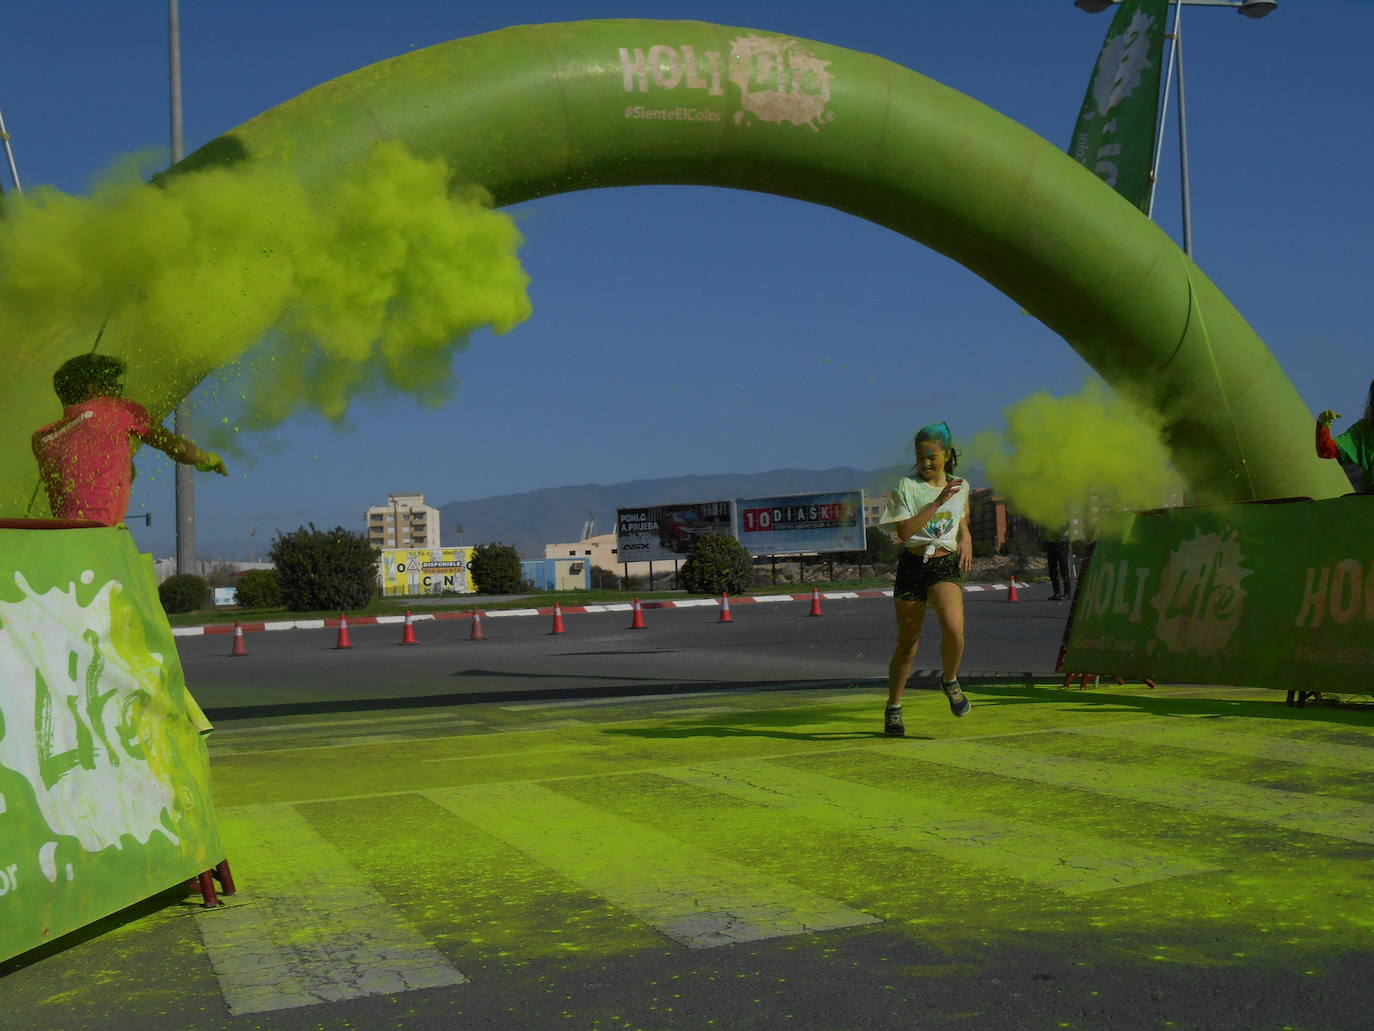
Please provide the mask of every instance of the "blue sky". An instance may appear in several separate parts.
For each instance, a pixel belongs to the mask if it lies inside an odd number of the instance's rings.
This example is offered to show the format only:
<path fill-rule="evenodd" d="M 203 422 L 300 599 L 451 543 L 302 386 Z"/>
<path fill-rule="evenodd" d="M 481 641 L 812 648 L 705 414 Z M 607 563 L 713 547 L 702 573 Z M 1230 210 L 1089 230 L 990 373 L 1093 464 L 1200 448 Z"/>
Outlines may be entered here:
<path fill-rule="evenodd" d="M 446 407 L 428 411 L 408 399 L 360 402 L 342 431 L 309 414 L 250 444 L 228 479 L 197 477 L 201 557 L 242 556 L 304 522 L 362 527 L 362 511 L 396 491 L 423 491 L 433 504 L 561 485 L 777 468 L 878 467 L 900 461 L 913 427 L 943 418 L 963 437 L 998 423 L 1001 410 L 1038 389 L 1070 394 L 1092 373 L 1067 345 L 970 272 L 906 238 L 829 209 L 765 195 L 668 185 L 559 195 L 510 208 L 523 234 L 534 317 L 503 338 L 480 333 L 454 361 L 458 393 Z M 1374 97 L 1374 4 L 1364 0 L 1287 0 L 1262 22 L 1196 6 L 1184 10 L 1195 258 L 1269 344 L 1310 407 L 1358 414 L 1374 363 L 1366 302 L 1374 224 L 1368 104 Z M 454 4 L 451 0 L 181 2 L 186 150 L 330 78 L 416 48 L 517 24 L 613 17 L 688 18 L 777 31 L 881 55 L 974 96 L 1061 146 L 1066 144 L 1110 15 L 1086 16 L 1066 0 L 934 0 L 756 3 L 583 0 Z M 81 194 L 122 153 L 168 150 L 165 0 L 12 2 L 6 5 L 6 58 L 0 65 L 0 100 L 26 189 L 44 183 Z M 130 513 L 151 512 L 153 525 L 132 524 L 141 545 L 163 556 L 174 546 L 170 464 L 144 455 Z M 1177 157 L 1171 136 L 1165 150 L 1157 219 L 1178 240 Z M 766 263 L 750 241 L 768 241 Z M 569 513 L 570 535 L 585 514 Z"/>

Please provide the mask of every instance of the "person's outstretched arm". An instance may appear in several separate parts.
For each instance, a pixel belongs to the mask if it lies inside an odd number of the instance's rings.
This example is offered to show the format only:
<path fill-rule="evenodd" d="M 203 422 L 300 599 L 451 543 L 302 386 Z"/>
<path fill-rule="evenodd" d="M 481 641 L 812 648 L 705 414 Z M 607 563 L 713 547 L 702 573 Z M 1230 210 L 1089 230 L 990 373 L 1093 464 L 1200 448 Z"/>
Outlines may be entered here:
<path fill-rule="evenodd" d="M 222 458 L 216 453 L 204 451 L 187 438 L 174 434 L 161 425 L 155 425 L 140 438 L 147 444 L 163 452 L 179 463 L 194 465 L 199 471 L 208 472 L 212 471 L 227 476 L 227 469 Z"/>
<path fill-rule="evenodd" d="M 1315 444 L 1317 456 L 1326 459 L 1337 459 L 1339 450 L 1331 435 L 1329 427 L 1335 419 L 1340 417 L 1338 413 L 1328 409 L 1321 412 L 1317 418 Z"/>

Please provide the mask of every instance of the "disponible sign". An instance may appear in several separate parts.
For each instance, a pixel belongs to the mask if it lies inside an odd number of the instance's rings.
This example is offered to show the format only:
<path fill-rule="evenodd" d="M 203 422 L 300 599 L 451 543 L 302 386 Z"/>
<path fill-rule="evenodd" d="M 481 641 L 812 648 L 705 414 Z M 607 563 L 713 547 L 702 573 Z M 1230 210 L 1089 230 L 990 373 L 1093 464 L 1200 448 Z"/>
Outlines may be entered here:
<path fill-rule="evenodd" d="M 814 552 L 860 551 L 865 547 L 862 491 L 792 495 L 740 500 L 738 504 L 739 518 L 739 540 L 752 555 Z"/>
<path fill-rule="evenodd" d="M 1175 510 L 1137 517 L 1127 540 L 1099 542 L 1077 600 L 1065 669 L 1174 681 L 1334 692 L 1367 691 L 1374 678 L 1374 556 L 1369 547 L 1369 527 L 1374 524 L 1374 496 L 1352 495 L 1331 500 L 1260 503 Z"/>
<path fill-rule="evenodd" d="M 440 548 L 436 549 L 387 549 L 382 551 L 379 562 L 383 596 L 408 596 L 434 594 L 472 593 L 474 589 L 468 572 L 473 548 Z"/>
<path fill-rule="evenodd" d="M 617 509 L 616 517 L 618 558 L 620 562 L 653 561 L 686 557 L 700 538 L 709 534 L 734 535 L 733 504 L 727 500 Z"/>

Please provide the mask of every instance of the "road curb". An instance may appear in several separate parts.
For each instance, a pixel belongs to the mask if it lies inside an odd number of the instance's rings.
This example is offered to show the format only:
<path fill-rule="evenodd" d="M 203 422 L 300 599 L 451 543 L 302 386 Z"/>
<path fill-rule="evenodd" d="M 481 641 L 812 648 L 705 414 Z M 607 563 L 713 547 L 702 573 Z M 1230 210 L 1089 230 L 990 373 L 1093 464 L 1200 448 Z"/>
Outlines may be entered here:
<path fill-rule="evenodd" d="M 310 619 L 255 622 L 238 624 L 245 633 L 300 629 L 337 628 L 338 618 Z M 754 603 L 811 602 L 813 595 L 809 593 L 730 597 L 731 606 Z M 641 606 L 644 610 L 717 606 L 719 601 L 713 598 L 698 599 L 642 601 Z M 216 623 L 197 626 L 173 628 L 173 636 L 180 637 L 234 633 L 235 623 Z M 615 612 L 631 612 L 633 607 L 631 603 L 597 604 L 559 606 L 563 614 Z M 856 591 L 839 591 L 820 593 L 819 598 L 827 600 L 837 600 L 893 596 L 892 589 L 869 589 Z M 524 616 L 551 616 L 554 611 L 553 607 L 481 611 L 484 619 Z M 403 623 L 406 617 L 397 615 L 348 617 L 349 627 Z M 471 619 L 473 611 L 412 614 L 411 621 Z M 1009 586 L 1000 583 L 963 585 L 964 592 L 1006 591 Z M 1018 589 L 1031 585 L 1016 581 Z"/>

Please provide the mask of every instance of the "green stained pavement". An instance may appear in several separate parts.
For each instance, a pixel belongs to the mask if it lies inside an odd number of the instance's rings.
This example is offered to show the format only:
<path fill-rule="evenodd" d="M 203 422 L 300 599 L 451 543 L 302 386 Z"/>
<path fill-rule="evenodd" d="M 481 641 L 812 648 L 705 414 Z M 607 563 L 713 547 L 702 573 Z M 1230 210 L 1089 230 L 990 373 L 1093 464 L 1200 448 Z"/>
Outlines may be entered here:
<path fill-rule="evenodd" d="M 543 706 L 473 706 L 462 724 L 444 721 L 427 737 L 412 723 L 399 744 L 307 727 L 294 739 L 279 731 L 257 751 L 215 757 L 216 787 L 222 805 L 295 804 L 308 820 L 367 814 L 347 821 L 353 838 L 381 819 L 385 838 L 407 840 L 417 869 L 437 860 L 435 835 L 477 850 L 465 868 L 483 870 L 484 893 L 500 892 L 488 865 L 537 867 L 547 883 L 531 896 L 529 913 L 508 899 L 513 928 L 531 927 L 550 894 L 600 901 L 602 915 L 621 909 L 623 931 L 603 927 L 595 936 L 602 949 L 635 948 L 687 915 L 649 919 L 645 893 L 682 889 L 663 869 L 675 854 L 684 870 L 699 871 L 716 859 L 722 885 L 734 884 L 741 907 L 779 899 L 814 899 L 916 928 L 955 947 L 961 939 L 1089 927 L 1124 933 L 1151 928 L 1178 937 L 1229 930 L 1255 938 L 1254 949 L 1291 938 L 1365 947 L 1374 919 L 1352 900 L 1371 887 L 1368 863 L 1374 842 L 1374 721 L 1366 710 L 1285 709 L 1274 694 L 1129 688 L 1082 692 L 991 684 L 973 688 L 973 716 L 955 722 L 935 696 L 914 692 L 907 704 L 910 738 L 890 741 L 874 733 L 877 704 L 869 692 L 764 693 L 702 699 L 699 713 L 681 701 Z M 885 885 L 911 882 L 910 866 L 935 874 L 893 898 Z M 717 893 L 700 910 L 718 913 L 724 897 Z"/>
<path fill-rule="evenodd" d="M 881 697 L 871 691 L 780 691 L 548 705 L 485 705 L 394 715 L 227 722 L 210 743 L 222 832 L 242 891 L 223 911 L 196 912 L 198 978 L 222 1000 L 228 1028 L 235 1014 L 291 1013 L 320 1000 L 473 999 L 522 977 L 656 961 L 702 971 L 702 958 L 768 946 L 822 957 L 857 949 L 868 935 L 893 954 L 912 954 L 896 979 L 967 977 L 995 950 L 1027 950 L 1083 969 L 1206 970 L 1227 977 L 1292 974 L 1318 979 L 1374 946 L 1374 712 L 1357 708 L 1286 709 L 1274 693 L 1130 687 L 1074 692 L 1004 683 L 968 684 L 974 712 L 956 721 L 933 691 L 908 694 L 906 740 L 880 736 Z M 120 930 L 123 944 L 166 939 L 177 919 L 159 911 Z M 61 999 L 83 989 L 64 981 Z"/>

